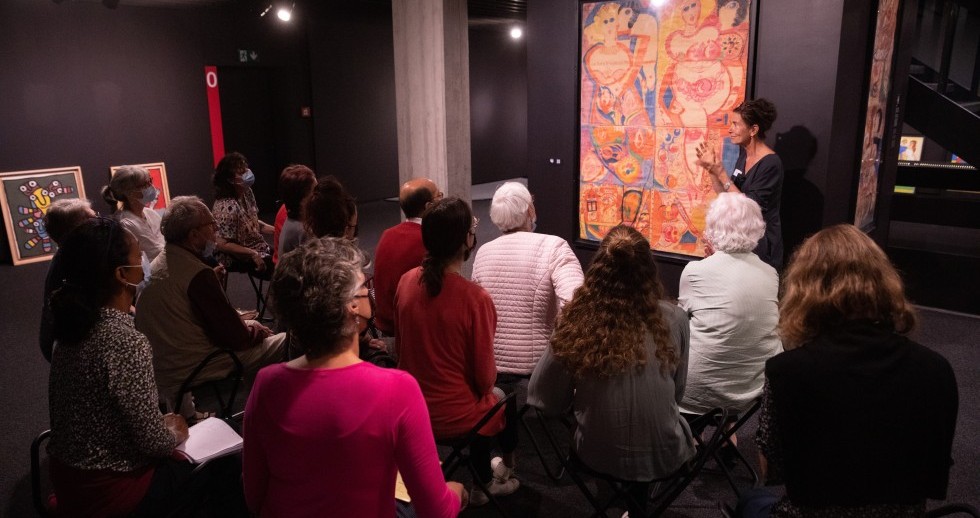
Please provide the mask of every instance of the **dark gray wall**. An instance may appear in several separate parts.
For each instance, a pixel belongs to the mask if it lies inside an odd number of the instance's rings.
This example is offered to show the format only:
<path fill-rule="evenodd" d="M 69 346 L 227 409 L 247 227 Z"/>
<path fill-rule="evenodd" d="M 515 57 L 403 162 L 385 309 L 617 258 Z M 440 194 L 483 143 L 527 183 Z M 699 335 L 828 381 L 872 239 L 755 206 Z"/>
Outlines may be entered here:
<path fill-rule="evenodd" d="M 396 196 L 399 188 L 393 38 L 390 6 L 367 2 L 321 5 L 310 24 L 310 48 L 315 119 L 315 133 L 318 173 L 336 175 L 359 200 L 366 201 Z M 474 183 L 492 182 L 523 175 L 527 159 L 527 113 L 525 47 L 522 42 L 514 42 L 499 28 L 473 28 L 469 31 L 471 110 L 471 162 Z"/>
<path fill-rule="evenodd" d="M 203 69 L 205 65 L 237 66 L 238 47 L 258 51 L 260 59 L 254 66 L 274 69 L 275 125 L 279 164 L 312 161 L 309 131 L 299 117 L 299 105 L 310 96 L 302 63 L 305 57 L 302 33 L 272 25 L 234 7 L 195 9 L 127 7 L 110 10 L 98 3 L 9 0 L 0 3 L 0 45 L 3 69 L 0 81 L 0 172 L 74 165 L 81 165 L 88 198 L 98 199 L 98 189 L 107 182 L 111 165 L 155 161 L 166 162 L 171 195 L 196 194 L 210 201 L 212 161 Z M 262 181 L 279 171 L 255 171 Z M 245 109 L 249 107 L 226 106 L 225 110 Z M 95 208 L 108 209 L 100 201 Z"/>
<path fill-rule="evenodd" d="M 514 40 L 509 36 L 510 24 L 471 27 L 469 31 L 470 57 L 470 96 L 472 175 L 474 184 L 487 183 L 510 178 L 526 176 L 528 139 L 527 134 L 528 87 L 527 83 L 526 46 L 524 39 Z"/>

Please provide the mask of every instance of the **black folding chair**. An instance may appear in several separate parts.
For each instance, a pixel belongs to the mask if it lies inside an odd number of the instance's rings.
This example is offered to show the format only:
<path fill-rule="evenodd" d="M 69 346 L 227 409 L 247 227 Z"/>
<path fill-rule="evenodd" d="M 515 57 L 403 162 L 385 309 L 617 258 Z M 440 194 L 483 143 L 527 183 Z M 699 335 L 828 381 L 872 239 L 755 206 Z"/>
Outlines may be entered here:
<path fill-rule="evenodd" d="M 717 428 L 708 440 L 699 442 L 696 455 L 676 472 L 668 477 L 644 481 L 632 481 L 624 480 L 594 470 L 585 464 L 576 456 L 571 441 L 568 455 L 561 459 L 563 468 L 595 510 L 591 517 L 608 517 L 607 512 L 609 508 L 618 503 L 625 503 L 627 507 L 646 508 L 646 515 L 653 517 L 662 515 L 666 510 L 699 474 L 707 460 L 713 456 L 722 443 L 724 432 L 723 428 Z M 608 485 L 612 492 L 611 496 L 601 502 L 599 493 L 593 493 L 586 484 L 582 475 L 596 479 Z M 651 489 L 646 502 L 637 501 L 633 489 L 639 484 L 647 484 Z M 706 420 L 727 419 L 727 410 L 715 409 L 700 418 Z M 546 427 L 542 427 L 545 434 L 550 435 L 550 430 Z M 551 444 L 558 444 L 550 437 Z"/>
<path fill-rule="evenodd" d="M 40 454 L 40 450 L 43 445 L 49 439 L 51 432 L 49 429 L 40 433 L 32 442 L 30 450 L 30 471 L 32 495 L 32 503 L 39 516 L 45 517 L 52 516 L 53 512 L 49 507 L 48 503 L 51 492 L 46 495 L 42 493 L 42 478 Z"/>
<path fill-rule="evenodd" d="M 738 413 L 729 409 L 724 422 L 710 419 L 700 419 L 704 416 L 696 416 L 684 415 L 689 421 L 694 436 L 698 440 L 706 427 L 711 426 L 724 428 L 723 442 L 714 456 L 715 463 L 722 472 L 738 498 L 741 497 L 741 491 L 735 481 L 734 469 L 741 465 L 745 467 L 751 480 L 751 488 L 759 487 L 760 483 L 760 477 L 750 462 L 738 449 L 735 443 L 731 440 L 742 426 L 751 419 L 761 406 L 762 398 L 758 397 L 746 411 Z M 735 457 L 735 466 L 729 467 L 722 455 L 723 449 L 727 446 Z"/>
<path fill-rule="evenodd" d="M 237 394 L 244 377 L 244 367 L 237 355 L 233 351 L 226 349 L 219 349 L 212 352 L 201 361 L 181 385 L 176 395 L 175 408 L 179 408 L 186 394 L 199 390 L 204 390 L 210 388 L 219 404 L 219 416 L 224 418 L 232 415 Z M 202 382 L 195 385 L 195 380 L 205 367 L 213 361 L 223 356 L 228 356 L 232 362 L 232 368 L 228 375 L 221 379 Z M 228 385 L 227 400 L 222 392 Z"/>
<path fill-rule="evenodd" d="M 549 462 L 537 437 L 531 427 L 528 418 L 529 411 L 535 415 L 535 420 L 540 427 L 548 427 L 549 423 L 557 420 L 569 435 L 574 426 L 574 421 L 570 414 L 566 414 L 556 419 L 549 419 L 537 408 L 528 403 L 518 413 L 522 426 L 527 433 L 528 438 L 538 457 L 547 476 L 555 482 L 559 482 L 565 476 L 565 463 L 568 445 L 560 445 L 551 430 L 546 428 L 543 434 L 547 443 L 551 448 L 551 455 L 557 459 L 557 466 L 549 466 Z"/>
<path fill-rule="evenodd" d="M 57 495 L 51 490 L 45 493 L 42 487 L 42 474 L 40 452 L 42 447 L 50 437 L 52 430 L 47 430 L 40 433 L 32 442 L 30 452 L 30 472 L 32 496 L 32 503 L 38 515 L 45 518 L 57 515 L 57 509 L 50 505 L 51 501 L 57 502 Z M 174 518 L 193 515 L 203 495 L 200 491 L 194 492 L 181 489 L 175 492 L 177 496 L 162 516 L 169 518 Z M 205 462 L 196 466 L 187 480 L 183 482 L 181 487 L 187 488 L 194 487 L 198 478 L 202 476 L 204 468 L 209 464 Z"/>
<path fill-rule="evenodd" d="M 465 435 L 459 437 L 441 438 L 436 439 L 437 445 L 451 448 L 451 452 L 442 462 L 443 475 L 448 479 L 461 467 L 466 467 L 470 472 L 476 485 L 481 483 L 470 453 L 471 446 L 479 434 L 478 432 L 498 414 L 503 411 L 506 405 L 516 397 L 516 393 L 509 393 L 492 407 L 487 412 Z M 495 497 L 490 492 L 486 491 L 488 498 L 503 516 L 508 516 Z"/>
<path fill-rule="evenodd" d="M 266 293 L 267 289 L 266 282 L 271 280 L 273 272 L 272 268 L 267 267 L 263 272 L 257 272 L 253 270 L 253 265 L 236 260 L 226 268 L 226 274 L 237 273 L 243 273 L 247 275 L 250 284 L 256 297 L 256 309 L 258 313 L 256 319 L 261 322 L 267 321 L 265 314 L 267 307 L 267 300 Z M 224 280 L 224 287 L 227 291 L 227 274 Z"/>

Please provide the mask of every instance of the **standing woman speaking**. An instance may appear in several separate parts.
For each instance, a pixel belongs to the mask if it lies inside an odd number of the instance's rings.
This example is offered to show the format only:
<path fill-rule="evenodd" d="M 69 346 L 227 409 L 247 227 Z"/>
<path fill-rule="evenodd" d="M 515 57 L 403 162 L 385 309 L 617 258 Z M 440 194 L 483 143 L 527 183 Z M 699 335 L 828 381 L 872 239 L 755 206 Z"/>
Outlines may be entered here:
<path fill-rule="evenodd" d="M 766 132 L 770 129 L 777 115 L 775 106 L 768 100 L 762 98 L 743 102 L 733 110 L 729 132 L 730 141 L 739 146 L 739 155 L 731 176 L 725 171 L 714 148 L 705 141 L 697 149 L 698 165 L 706 169 L 711 175 L 715 192 L 741 192 L 759 204 L 766 226 L 765 233 L 754 251 L 763 261 L 780 271 L 783 263 L 783 244 L 780 215 L 781 197 L 784 174 L 781 160 L 764 141 Z"/>

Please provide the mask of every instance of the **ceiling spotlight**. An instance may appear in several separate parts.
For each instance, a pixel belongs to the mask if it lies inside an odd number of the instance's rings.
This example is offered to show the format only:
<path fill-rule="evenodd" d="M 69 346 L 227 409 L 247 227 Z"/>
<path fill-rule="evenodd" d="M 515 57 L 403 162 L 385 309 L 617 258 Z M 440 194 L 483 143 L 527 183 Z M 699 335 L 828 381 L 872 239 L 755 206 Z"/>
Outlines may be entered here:
<path fill-rule="evenodd" d="M 296 3 L 294 3 L 288 7 L 282 5 L 277 11 L 277 16 L 281 21 L 286 22 L 290 21 L 292 16 L 292 11 Z"/>
<path fill-rule="evenodd" d="M 523 36 L 523 32 L 521 28 L 519 27 L 513 27 L 510 31 L 510 37 L 515 40 L 519 39 Z"/>

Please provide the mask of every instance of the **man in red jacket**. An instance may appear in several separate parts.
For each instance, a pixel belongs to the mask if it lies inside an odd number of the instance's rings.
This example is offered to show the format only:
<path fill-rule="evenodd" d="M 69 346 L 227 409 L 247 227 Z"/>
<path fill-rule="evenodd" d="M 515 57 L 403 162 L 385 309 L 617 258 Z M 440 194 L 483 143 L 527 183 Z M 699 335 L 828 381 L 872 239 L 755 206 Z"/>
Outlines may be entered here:
<path fill-rule="evenodd" d="M 443 194 L 432 180 L 425 178 L 415 178 L 402 185 L 399 194 L 399 204 L 407 220 L 384 231 L 376 248 L 374 260 L 374 284 L 376 304 L 375 321 L 379 330 L 386 335 L 394 337 L 394 299 L 397 286 L 402 275 L 408 271 L 421 265 L 425 252 L 421 235 L 421 215 L 430 203 L 442 198 Z"/>

